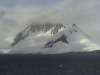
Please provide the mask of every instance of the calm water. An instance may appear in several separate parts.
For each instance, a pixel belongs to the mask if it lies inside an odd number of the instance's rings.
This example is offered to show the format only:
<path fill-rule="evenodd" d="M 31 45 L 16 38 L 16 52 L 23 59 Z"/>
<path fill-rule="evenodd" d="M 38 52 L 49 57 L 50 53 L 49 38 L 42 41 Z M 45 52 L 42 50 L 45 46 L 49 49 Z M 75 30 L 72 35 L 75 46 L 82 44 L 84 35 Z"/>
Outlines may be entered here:
<path fill-rule="evenodd" d="M 20 54 L 9 54 L 5 55 L 0 55 L 0 75 L 100 75 L 100 55 L 92 54 L 58 54 L 52 55 L 54 54 L 49 55 L 45 54 L 47 55 L 41 55 L 23 54 L 24 55 Z"/>

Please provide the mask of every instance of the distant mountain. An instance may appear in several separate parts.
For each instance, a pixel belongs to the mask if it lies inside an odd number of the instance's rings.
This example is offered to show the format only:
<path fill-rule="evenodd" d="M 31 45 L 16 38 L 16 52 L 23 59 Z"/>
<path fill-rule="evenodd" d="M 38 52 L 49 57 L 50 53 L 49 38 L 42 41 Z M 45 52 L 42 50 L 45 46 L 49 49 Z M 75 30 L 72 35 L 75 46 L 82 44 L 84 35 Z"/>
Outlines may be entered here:
<path fill-rule="evenodd" d="M 36 35 L 41 34 L 41 35 L 44 34 L 50 34 L 55 35 L 51 37 L 55 38 L 50 40 L 51 41 L 47 40 L 49 41 L 44 45 L 44 48 L 52 48 L 53 45 L 58 42 L 61 41 L 68 44 L 70 43 L 68 42 L 67 38 L 74 33 L 79 32 L 88 38 L 88 34 L 87 36 L 77 25 L 73 24 L 72 27 L 70 27 L 66 28 L 63 24 L 57 23 L 55 24 L 47 22 L 45 23 L 33 23 L 29 26 L 28 26 L 23 30 L 17 34 L 18 35 L 14 38 L 13 42 L 14 41 L 11 45 L 11 47 L 15 46 L 16 45 L 21 41 L 28 37 L 30 34 L 31 36 L 30 32 L 31 32 Z"/>
<path fill-rule="evenodd" d="M 54 34 L 58 33 L 61 29 L 66 28 L 63 24 L 59 23 L 54 24 L 52 23 L 47 22 L 43 24 L 41 23 L 33 23 L 29 26 L 25 28 L 25 29 L 18 33 L 16 37 L 15 37 L 13 41 L 14 41 L 11 45 L 12 48 L 14 46 L 22 40 L 23 40 L 30 35 L 30 32 L 34 32 L 32 33 L 37 35 L 38 34 Z"/>
<path fill-rule="evenodd" d="M 59 23 L 54 24 L 49 22 L 45 22 L 47 23 L 33 23 L 29 26 L 28 26 L 23 30 L 17 34 L 17 35 L 14 39 L 12 45 L 11 43 L 11 47 L 13 47 L 11 52 L 9 53 L 24 53 L 22 54 L 29 53 L 41 53 L 45 54 L 52 53 L 50 54 L 55 53 L 59 53 L 75 51 L 86 51 L 83 49 L 87 48 L 88 49 L 87 51 L 96 49 L 97 45 L 94 49 L 93 45 L 94 43 L 93 44 L 91 41 L 87 34 L 83 33 L 85 32 L 81 30 L 83 29 L 81 29 L 75 24 L 71 25 L 73 26 L 69 26 L 65 27 L 63 24 Z M 25 38 L 27 40 L 24 40 Z M 22 41 L 23 39 L 23 42 L 20 41 Z M 92 43 L 92 44 L 91 46 L 91 42 Z M 33 34 L 35 35 L 32 35 Z M 38 36 L 39 35 L 41 36 Z M 89 49 L 90 48 L 92 49 Z"/>
<path fill-rule="evenodd" d="M 45 44 L 44 48 L 52 48 L 54 44 L 57 44 L 55 43 L 62 41 L 60 42 L 66 43 L 71 45 L 69 42 L 68 38 L 71 37 L 69 36 L 74 34 L 72 33 L 78 33 L 78 32 L 82 34 L 87 38 L 89 39 L 88 35 L 83 32 L 77 25 L 73 24 L 72 27 L 65 29 L 67 28 L 64 29 L 60 32 L 55 35 L 57 36 L 54 36 L 54 39 L 52 39 Z M 60 34 L 59 35 L 59 33 L 60 33 Z"/>

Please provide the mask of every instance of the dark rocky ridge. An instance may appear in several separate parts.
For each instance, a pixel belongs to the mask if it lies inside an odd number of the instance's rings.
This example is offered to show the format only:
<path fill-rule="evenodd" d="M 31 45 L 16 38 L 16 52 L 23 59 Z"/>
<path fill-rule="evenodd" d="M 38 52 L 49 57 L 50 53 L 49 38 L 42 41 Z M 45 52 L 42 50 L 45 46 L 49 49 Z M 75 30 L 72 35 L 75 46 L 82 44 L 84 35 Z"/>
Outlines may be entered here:
<path fill-rule="evenodd" d="M 67 41 L 67 36 L 66 36 L 63 34 L 62 36 L 55 40 L 50 41 L 45 44 L 45 47 L 50 47 L 51 48 L 53 44 L 57 43 L 57 42 L 61 41 L 68 44 L 70 43 Z"/>
<path fill-rule="evenodd" d="M 61 28 L 65 28 L 66 27 L 62 24 L 58 23 L 55 24 L 47 22 L 43 24 L 39 23 L 34 24 L 33 22 L 31 29 L 30 27 L 30 30 L 34 33 L 38 33 L 42 32 L 45 33 L 51 29 L 52 29 L 51 34 L 56 34 Z"/>

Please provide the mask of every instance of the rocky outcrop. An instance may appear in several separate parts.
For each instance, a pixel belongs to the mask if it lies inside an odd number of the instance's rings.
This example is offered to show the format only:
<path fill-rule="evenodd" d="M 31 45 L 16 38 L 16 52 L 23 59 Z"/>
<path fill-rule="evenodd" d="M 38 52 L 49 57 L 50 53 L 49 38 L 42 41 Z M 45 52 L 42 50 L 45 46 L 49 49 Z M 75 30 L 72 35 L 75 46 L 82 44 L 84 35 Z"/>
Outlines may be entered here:
<path fill-rule="evenodd" d="M 57 43 L 57 42 L 61 41 L 68 44 L 70 43 L 67 41 L 67 36 L 66 36 L 63 34 L 62 36 L 55 40 L 50 41 L 45 44 L 44 48 L 49 48 L 47 47 L 51 48 L 53 44 Z"/>
<path fill-rule="evenodd" d="M 45 33 L 44 34 L 50 30 L 51 30 L 50 34 L 56 34 L 58 32 L 60 32 L 58 31 L 62 28 L 65 28 L 65 26 L 59 23 L 54 24 L 52 23 L 47 22 L 43 24 L 39 23 L 37 23 L 33 24 L 35 23 L 31 24 L 34 25 L 29 29 L 34 33 L 39 33 L 37 34 L 41 33 Z"/>

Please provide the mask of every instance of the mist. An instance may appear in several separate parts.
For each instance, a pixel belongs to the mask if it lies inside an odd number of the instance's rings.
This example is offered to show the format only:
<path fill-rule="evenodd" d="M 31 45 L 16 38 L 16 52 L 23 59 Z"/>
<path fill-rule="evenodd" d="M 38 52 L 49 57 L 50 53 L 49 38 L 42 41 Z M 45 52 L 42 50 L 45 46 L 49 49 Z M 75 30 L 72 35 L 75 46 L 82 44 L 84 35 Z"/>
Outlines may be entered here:
<path fill-rule="evenodd" d="M 100 43 L 100 39 L 99 41 L 100 36 L 98 36 L 99 34 L 100 25 L 99 27 L 100 21 L 99 22 L 100 17 L 100 11 L 99 9 L 100 5 L 100 1 L 96 0 L 77 0 L 76 1 L 72 0 L 56 0 L 52 1 L 52 0 L 50 2 L 46 1 L 41 2 L 34 0 L 15 0 L 4 1 L 0 0 L 0 33 L 1 31 L 0 38 L 0 51 L 6 51 L 8 52 L 13 49 L 10 46 L 10 45 L 13 41 L 14 37 L 28 25 L 29 25 L 34 22 L 41 22 L 43 23 L 48 22 L 57 23 L 61 23 L 67 27 L 73 25 L 71 24 L 76 23 L 86 34 L 90 36 L 95 43 L 99 45 Z M 23 50 L 24 52 L 24 49 L 22 49 L 26 45 L 30 47 L 31 46 L 32 46 L 37 49 L 38 45 L 44 45 L 41 43 L 42 44 L 36 43 L 38 44 L 34 45 L 34 41 L 37 42 L 38 42 L 38 39 L 43 37 L 35 37 L 34 40 L 31 39 L 32 36 L 28 37 L 30 38 L 25 39 L 25 43 L 23 45 L 23 41 L 19 44 L 22 44 L 18 47 L 16 48 L 19 48 Z M 77 44 L 75 43 L 77 42 L 72 40 L 77 46 L 73 47 L 69 47 L 68 51 L 75 49 L 74 50 L 74 51 L 88 49 L 88 47 L 84 45 L 82 47 Z M 33 41 L 32 43 L 30 46 L 30 41 L 32 40 Z M 87 42 L 91 44 L 92 45 L 94 44 L 88 41 Z M 51 50 L 54 51 L 52 50 L 56 51 L 56 48 L 55 48 Z M 50 51 L 50 52 L 52 51 L 48 50 L 46 51 Z M 41 41 L 39 41 L 39 42 L 43 42 Z M 79 34 L 78 35 L 80 38 Z M 41 51 L 40 49 L 39 51 Z M 84 38 L 83 39 L 84 41 Z"/>

